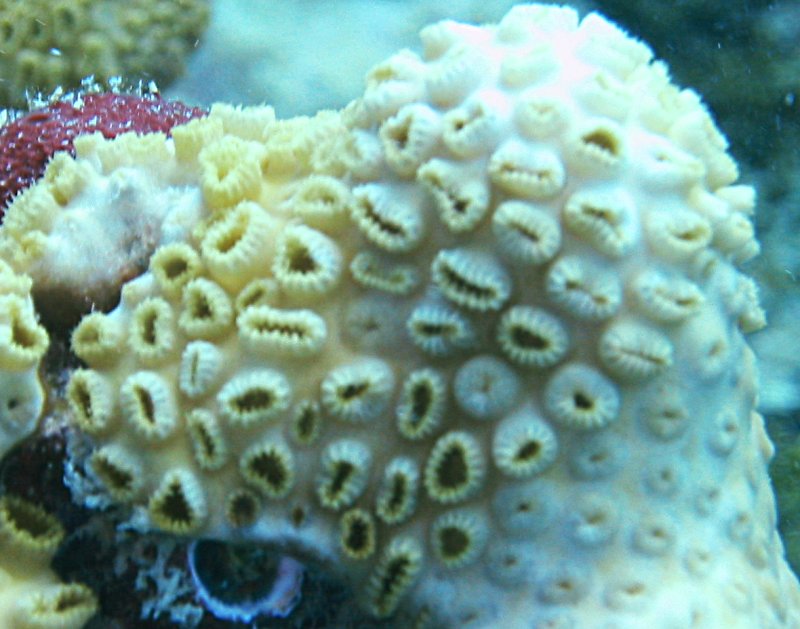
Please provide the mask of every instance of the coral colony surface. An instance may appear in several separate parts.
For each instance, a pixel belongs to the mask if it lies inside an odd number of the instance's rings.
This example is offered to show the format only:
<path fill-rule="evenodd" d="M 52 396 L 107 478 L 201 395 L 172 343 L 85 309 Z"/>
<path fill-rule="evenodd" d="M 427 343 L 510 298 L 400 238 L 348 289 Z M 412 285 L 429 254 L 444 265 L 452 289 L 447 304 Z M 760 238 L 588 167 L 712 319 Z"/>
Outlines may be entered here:
<path fill-rule="evenodd" d="M 800 628 L 800 586 L 785 562 L 766 465 L 774 452 L 756 408 L 756 364 L 744 336 L 765 324 L 754 283 L 738 267 L 759 252 L 753 232 L 754 191 L 741 183 L 726 143 L 696 93 L 676 87 L 649 48 L 598 15 L 552 6 L 522 4 L 495 25 L 480 27 L 446 21 L 423 29 L 421 54 L 404 49 L 369 72 L 364 94 L 341 110 L 279 121 L 269 107 L 240 108 L 220 103 L 165 132 L 76 135 L 70 152 L 55 153 L 41 177 L 10 201 L 0 233 L 0 420 L 4 452 L 42 423 L 67 431 L 67 482 L 78 505 L 111 508 L 124 530 L 165 534 L 188 546 L 196 599 L 226 618 L 249 621 L 260 613 L 290 622 L 305 572 L 323 571 L 345 584 L 362 614 L 400 627 L 741 629 Z M 86 587 L 60 583 L 48 566 L 62 530 L 32 499 L 8 497 L 0 505 L 4 627 L 80 627 L 99 603 Z M 200 583 L 222 563 L 220 542 L 245 542 L 269 554 L 241 589 L 261 590 L 260 602 L 237 607 L 234 588 Z M 60 310 L 75 313 L 74 329 L 51 323 Z M 161 547 L 149 567 L 168 562 Z"/>

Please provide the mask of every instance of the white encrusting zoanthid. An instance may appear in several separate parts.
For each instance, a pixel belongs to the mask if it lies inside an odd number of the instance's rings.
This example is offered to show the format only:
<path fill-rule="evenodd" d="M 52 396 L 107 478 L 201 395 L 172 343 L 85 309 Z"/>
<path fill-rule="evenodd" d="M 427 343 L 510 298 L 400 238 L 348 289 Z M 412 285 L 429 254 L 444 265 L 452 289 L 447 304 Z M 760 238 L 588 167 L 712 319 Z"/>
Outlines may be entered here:
<path fill-rule="evenodd" d="M 512 9 L 499 25 L 479 27 L 445 21 L 422 30 L 422 55 L 403 50 L 369 72 L 365 93 L 341 111 L 277 121 L 269 108 L 212 107 L 209 116 L 175 129 L 172 136 L 78 137 L 76 159 L 54 159 L 44 179 L 13 202 L 0 238 L 0 250 L 11 266 L 38 279 L 68 240 L 71 211 L 85 213 L 91 198 L 107 233 L 145 229 L 152 244 L 147 272 L 124 283 L 116 309 L 86 315 L 72 334 L 72 349 L 87 365 L 73 374 L 66 391 L 75 427 L 91 446 L 86 467 L 111 495 L 156 529 L 183 535 L 254 539 L 293 551 L 304 560 L 332 560 L 358 591 L 360 602 L 378 618 L 397 614 L 407 626 L 504 627 L 790 628 L 800 626 L 800 587 L 783 558 L 766 466 L 773 452 L 756 407 L 755 361 L 743 335 L 764 325 L 754 283 L 736 267 L 759 251 L 750 220 L 755 195 L 741 184 L 724 140 L 696 93 L 675 87 L 649 48 L 599 16 L 554 6 L 524 5 Z M 107 206 L 121 195 L 132 203 L 155 202 L 133 223 Z M 81 265 L 59 268 L 59 282 L 86 282 Z M 126 269 L 125 259 L 104 268 Z"/>

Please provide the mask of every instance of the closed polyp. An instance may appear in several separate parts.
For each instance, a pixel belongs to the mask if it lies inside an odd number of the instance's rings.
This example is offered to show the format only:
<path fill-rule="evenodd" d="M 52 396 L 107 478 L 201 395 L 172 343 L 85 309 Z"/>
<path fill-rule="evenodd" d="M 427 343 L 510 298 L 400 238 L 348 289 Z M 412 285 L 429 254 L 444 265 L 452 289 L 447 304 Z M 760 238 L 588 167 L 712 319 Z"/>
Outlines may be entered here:
<path fill-rule="evenodd" d="M 66 390 L 66 397 L 73 419 L 81 429 L 90 434 L 100 434 L 106 429 L 114 416 L 115 401 L 110 384 L 103 376 L 92 370 L 79 369 L 73 372 Z"/>
<path fill-rule="evenodd" d="M 369 475 L 372 458 L 370 450 L 359 441 L 347 439 L 340 439 L 329 444 L 323 451 L 320 463 L 320 469 L 316 478 L 316 492 L 321 504 L 327 508 L 335 510 L 352 505 L 365 489 L 369 480 Z"/>
<path fill-rule="evenodd" d="M 514 121 L 522 135 L 534 139 L 541 139 L 546 138 L 560 131 L 566 122 L 563 103 L 558 99 L 541 95 L 532 90 L 521 96 L 517 102 L 514 112 Z"/>
<path fill-rule="evenodd" d="M 552 259 L 561 247 L 561 232 L 558 222 L 545 210 L 521 201 L 507 201 L 498 205 L 492 217 L 492 230 L 498 242 L 498 250 L 516 262 L 526 265 L 540 265 Z"/>
<path fill-rule="evenodd" d="M 555 461 L 558 454 L 558 442 L 554 430 L 530 409 L 524 409 L 506 418 L 500 423 L 494 433 L 492 451 L 495 464 L 503 473 L 516 478 L 529 477 L 543 472 Z"/>
<path fill-rule="evenodd" d="M 695 284 L 687 279 L 677 276 L 671 276 L 652 269 L 642 271 L 636 276 L 632 283 L 633 294 L 637 304 L 644 314 L 655 321 L 668 323 L 681 321 L 696 313 L 704 303 L 705 299 L 701 289 Z"/>
<path fill-rule="evenodd" d="M 312 175 L 302 180 L 288 202 L 291 212 L 312 227 L 325 230 L 337 231 L 346 224 L 349 213 L 349 207 L 352 201 L 349 189 L 344 183 L 333 177 L 322 175 Z"/>
<path fill-rule="evenodd" d="M 621 191 L 600 192 L 580 191 L 572 195 L 563 207 L 562 214 L 566 227 L 580 237 L 585 239 L 600 252 L 611 257 L 619 258 L 629 252 L 636 241 L 636 227 L 634 223 L 635 209 L 631 200 Z"/>
<path fill-rule="evenodd" d="M 542 200 L 551 198 L 559 193 L 565 185 L 566 177 L 564 166 L 556 154 L 550 150 L 532 147 L 515 140 L 508 140 L 493 153 L 488 164 L 488 173 L 492 182 L 505 192 L 528 199 Z"/>
<path fill-rule="evenodd" d="M 459 368 L 455 375 L 453 388 L 455 398 L 461 409 L 471 417 L 480 420 L 493 419 L 506 412 L 514 405 L 520 389 L 519 378 L 513 369 L 500 359 L 487 355 L 472 358 Z"/>
<path fill-rule="evenodd" d="M 178 319 L 178 324 L 182 331 L 190 338 L 214 339 L 220 336 L 229 330 L 233 320 L 233 306 L 227 293 L 217 284 L 205 278 L 195 278 L 187 283 L 183 291 L 181 312 Z"/>
<path fill-rule="evenodd" d="M 229 380 L 220 390 L 216 397 L 218 407 L 223 416 L 233 424 L 247 426 L 274 419 L 289 408 L 292 393 L 290 383 L 282 373 L 271 369 L 260 369 L 255 371 L 242 373 Z"/>
<path fill-rule="evenodd" d="M 350 270 L 354 280 L 368 288 L 372 288 L 394 294 L 403 295 L 407 294 L 415 288 L 419 281 L 419 275 L 414 265 L 398 263 L 384 259 L 374 252 L 370 251 L 361 251 L 353 257 L 350 266 Z"/>
<path fill-rule="evenodd" d="M 582 319 L 605 319 L 616 313 L 622 303 L 622 287 L 618 278 L 613 272 L 601 268 L 579 257 L 568 256 L 559 259 L 551 266 L 546 279 L 546 289 L 549 296 L 553 301 L 561 305 L 573 315 Z"/>
<path fill-rule="evenodd" d="M 431 264 L 431 273 L 433 281 L 445 297 L 459 305 L 479 311 L 498 310 L 510 297 L 512 287 L 510 278 L 507 272 L 499 262 L 487 254 L 458 249 L 440 250 Z"/>
<path fill-rule="evenodd" d="M 443 120 L 443 140 L 447 148 L 456 155 L 462 158 L 467 157 L 475 157 L 492 149 L 500 131 L 501 125 L 500 118 L 491 105 L 483 99 L 475 97 L 469 99 L 461 106 L 447 113 Z"/>
<path fill-rule="evenodd" d="M 515 89 L 539 83 L 557 71 L 558 65 L 555 58 L 552 46 L 548 43 L 540 43 L 526 48 L 523 53 L 515 54 L 509 54 L 502 62 L 500 68 L 500 81 L 510 88 Z"/>
<path fill-rule="evenodd" d="M 188 431 L 191 440 L 196 461 L 202 470 L 216 470 L 222 467 L 227 461 L 228 449 L 221 427 L 217 418 L 213 413 L 206 409 L 193 409 L 187 413 L 185 418 Z"/>
<path fill-rule="evenodd" d="M 265 356 L 286 356 L 303 357 L 316 354 L 322 349 L 327 338 L 327 327 L 323 318 L 310 309 L 286 310 L 263 306 L 253 306 L 246 309 L 237 319 L 239 336 L 246 348 L 254 353 Z"/>
<path fill-rule="evenodd" d="M 408 176 L 414 173 L 419 166 L 430 154 L 438 143 L 441 131 L 441 124 L 439 115 L 432 109 L 426 105 L 420 104 L 412 104 L 404 107 L 381 126 L 379 133 L 383 145 L 386 162 L 399 174 L 403 176 Z"/>
<path fill-rule="evenodd" d="M 458 349 L 462 349 L 471 345 L 476 338 L 471 324 L 462 314 L 443 305 L 432 303 L 422 303 L 412 311 L 406 323 L 406 327 L 413 343 L 422 350 L 434 356 L 442 356 L 447 355 Z"/>
<path fill-rule="evenodd" d="M 416 508 L 420 474 L 417 463 L 412 458 L 398 457 L 391 460 L 385 469 L 376 499 L 376 513 L 381 520 L 388 524 L 399 524 L 410 518 Z"/>
<path fill-rule="evenodd" d="M 673 347 L 668 338 L 654 329 L 630 322 L 621 322 L 610 326 L 602 335 L 599 343 L 598 352 L 601 361 L 608 371 L 621 379 L 638 381 L 651 378 L 669 368 L 673 361 Z"/>
<path fill-rule="evenodd" d="M 397 427 L 401 435 L 409 439 L 416 440 L 428 436 L 438 429 L 445 411 L 447 396 L 447 388 L 445 379 L 440 372 L 431 368 L 424 368 L 409 373 L 403 383 L 396 409 Z"/>
<path fill-rule="evenodd" d="M 177 426 L 177 412 L 170 385 L 163 377 L 154 372 L 146 371 L 138 371 L 129 376 L 122 384 L 119 395 L 121 412 L 136 433 L 151 441 L 163 441 L 173 433 Z"/>
<path fill-rule="evenodd" d="M 178 382 L 181 392 L 190 398 L 196 398 L 210 393 L 217 384 L 223 365 L 223 355 L 217 346 L 206 341 L 192 341 L 186 345 L 181 358 Z"/>
<path fill-rule="evenodd" d="M 616 387 L 596 370 L 587 365 L 579 363 L 571 363 L 559 369 L 546 385 L 544 396 L 545 407 L 555 420 L 571 428 L 586 430 L 596 429 L 605 426 L 617 418 L 620 407 L 620 394 Z"/>
<path fill-rule="evenodd" d="M 405 252 L 413 249 L 419 242 L 423 234 L 424 226 L 421 213 L 416 207 L 393 200 L 392 195 L 377 184 L 366 184 L 353 190 L 354 200 L 351 209 L 351 218 L 365 237 L 375 245 L 390 252 Z"/>
<path fill-rule="evenodd" d="M 431 193 L 441 221 L 452 231 L 458 233 L 474 229 L 484 217 L 489 207 L 490 196 L 487 184 L 479 177 L 467 172 L 463 165 L 451 163 L 441 159 L 433 159 L 422 165 L 417 174 L 418 181 Z"/>
<path fill-rule="evenodd" d="M 291 225 L 286 227 L 278 240 L 276 253 L 272 266 L 273 275 L 283 290 L 290 294 L 303 295 L 321 295 L 330 291 L 338 281 L 341 270 L 341 254 L 336 244 L 322 233 L 303 225 Z"/>
<path fill-rule="evenodd" d="M 529 306 L 514 306 L 505 312 L 498 322 L 496 336 L 500 348 L 511 361 L 521 366 L 543 368 L 557 364 L 566 354 L 569 347 L 569 338 L 565 326 L 554 316 L 541 309 Z"/>
<path fill-rule="evenodd" d="M 568 536 L 581 546 L 594 547 L 609 544 L 619 528 L 619 517 L 618 510 L 612 501 L 598 494 L 591 493 L 580 496 L 569 510 L 566 520 L 566 531 Z"/>
<path fill-rule="evenodd" d="M 336 367 L 326 375 L 321 384 L 321 402 L 326 411 L 336 418 L 347 422 L 361 422 L 375 420 L 386 410 L 394 390 L 394 375 L 389 365 L 379 359 L 365 359 L 355 363 Z"/>

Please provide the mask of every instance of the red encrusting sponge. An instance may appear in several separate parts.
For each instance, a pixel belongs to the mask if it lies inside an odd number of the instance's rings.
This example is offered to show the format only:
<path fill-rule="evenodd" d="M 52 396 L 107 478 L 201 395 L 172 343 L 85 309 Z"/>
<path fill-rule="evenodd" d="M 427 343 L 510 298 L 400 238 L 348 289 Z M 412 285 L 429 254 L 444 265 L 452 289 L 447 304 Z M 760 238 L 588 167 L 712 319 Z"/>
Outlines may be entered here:
<path fill-rule="evenodd" d="M 41 177 L 48 161 L 56 152 L 64 150 L 74 153 L 73 142 L 78 135 L 100 131 L 107 139 L 132 130 L 137 133 L 160 132 L 168 133 L 175 126 L 206 115 L 206 110 L 187 106 L 179 102 L 165 100 L 159 96 L 112 93 L 94 93 L 81 96 L 79 104 L 67 100 L 54 102 L 14 120 L 0 129 L 0 218 L 13 197 Z"/>

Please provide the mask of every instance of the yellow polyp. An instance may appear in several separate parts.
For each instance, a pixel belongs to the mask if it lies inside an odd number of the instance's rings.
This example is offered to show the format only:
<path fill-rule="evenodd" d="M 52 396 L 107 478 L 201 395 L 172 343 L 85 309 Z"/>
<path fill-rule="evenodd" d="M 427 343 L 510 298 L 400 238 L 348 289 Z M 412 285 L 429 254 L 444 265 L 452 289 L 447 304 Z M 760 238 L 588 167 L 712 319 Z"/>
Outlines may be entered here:
<path fill-rule="evenodd" d="M 320 406 L 316 401 L 308 400 L 303 400 L 298 403 L 293 410 L 290 422 L 290 434 L 295 443 L 301 446 L 310 446 L 317 442 L 322 429 L 322 419 Z"/>
<path fill-rule="evenodd" d="M 202 486 L 195 475 L 187 469 L 175 468 L 165 474 L 156 490 L 151 496 L 148 503 L 148 513 L 153 524 L 162 530 L 179 535 L 190 535 L 202 526 L 208 514 L 206 500 Z"/>
<path fill-rule="evenodd" d="M 457 249 L 443 250 L 436 255 L 431 265 L 431 272 L 433 281 L 446 298 L 461 306 L 479 311 L 498 310 L 511 295 L 511 281 L 505 269 L 492 257 Z"/>
<path fill-rule="evenodd" d="M 475 562 L 481 554 L 489 537 L 489 529 L 486 517 L 478 511 L 468 509 L 464 510 L 446 512 L 435 519 L 431 529 L 431 543 L 434 555 L 444 566 L 451 569 L 462 568 Z"/>
<path fill-rule="evenodd" d="M 347 511 L 340 517 L 340 545 L 345 555 L 354 560 L 364 560 L 368 558 L 375 552 L 376 542 L 376 527 L 372 515 L 366 510 L 355 508 Z"/>
<path fill-rule="evenodd" d="M 187 344 L 181 357 L 178 384 L 181 392 L 190 398 L 198 398 L 212 391 L 217 384 L 222 370 L 223 355 L 219 348 L 214 344 L 204 341 L 193 341 Z"/>
<path fill-rule="evenodd" d="M 213 339 L 218 338 L 232 328 L 233 320 L 233 306 L 227 293 L 217 284 L 205 278 L 195 278 L 187 283 L 183 290 L 182 299 L 182 307 L 178 320 L 178 326 L 188 338 Z"/>
<path fill-rule="evenodd" d="M 90 434 L 99 435 L 106 431 L 114 418 L 115 402 L 110 383 L 96 371 L 79 369 L 73 372 L 66 390 L 66 397 L 71 413 L 71 417 L 80 429 Z"/>
<path fill-rule="evenodd" d="M 140 462 L 134 455 L 118 445 L 112 444 L 103 446 L 94 452 L 90 459 L 90 466 L 95 475 L 99 478 L 111 496 L 122 502 L 129 502 L 138 496 L 144 484 L 144 471 Z"/>
<path fill-rule="evenodd" d="M 253 280 L 249 283 L 240 291 L 235 300 L 235 309 L 237 314 L 252 306 L 269 306 L 274 305 L 278 298 L 279 292 L 278 283 L 273 279 L 259 278 Z"/>
<path fill-rule="evenodd" d="M 441 373 L 433 369 L 426 368 L 411 372 L 403 383 L 396 409 L 397 428 L 401 435 L 412 440 L 417 440 L 427 437 L 439 428 L 445 411 L 447 399 L 447 384 Z"/>
<path fill-rule="evenodd" d="M 238 205 L 217 222 L 212 223 L 205 233 L 201 243 L 201 257 L 211 273 L 212 278 L 233 293 L 241 290 L 265 266 L 265 258 L 271 257 L 271 247 L 265 245 L 273 241 L 274 220 L 257 203 L 245 202 Z"/>
<path fill-rule="evenodd" d="M 198 159 L 202 171 L 201 187 L 205 201 L 211 209 L 216 210 L 232 207 L 245 200 L 257 200 L 261 189 L 261 169 L 260 164 L 261 150 L 256 144 L 231 136 L 226 136 L 211 145 L 205 145 L 199 154 Z"/>
<path fill-rule="evenodd" d="M 320 386 L 321 392 L 320 400 L 323 408 L 336 419 L 348 422 L 369 422 L 378 419 L 387 407 L 394 388 L 394 376 L 388 364 L 380 360 L 372 359 L 339 366 L 326 375 Z"/>
<path fill-rule="evenodd" d="M 246 308 L 237 318 L 238 333 L 244 347 L 255 354 L 265 356 L 287 356 L 300 358 L 315 355 L 322 351 L 328 336 L 325 320 L 312 310 L 283 310 L 264 305 L 255 305 Z"/>
<path fill-rule="evenodd" d="M 267 440 L 258 443 L 245 450 L 239 463 L 239 470 L 245 481 L 270 499 L 279 499 L 285 497 L 292 489 L 295 478 L 295 462 L 291 450 L 284 443 L 274 440 Z"/>
<path fill-rule="evenodd" d="M 557 364 L 565 355 L 569 347 L 569 340 L 566 329 L 558 318 L 541 309 L 525 306 L 514 306 L 505 312 L 497 324 L 496 337 L 498 344 L 505 355 L 516 364 L 527 367 L 545 368 Z"/>
<path fill-rule="evenodd" d="M 241 528 L 252 525 L 256 520 L 261 507 L 260 499 L 256 493 L 244 488 L 236 490 L 229 495 L 227 499 L 225 512 L 227 521 L 234 527 Z"/>
<path fill-rule="evenodd" d="M 167 163 L 173 159 L 167 146 L 165 133 L 153 133 L 142 135 L 132 132 L 127 132 L 117 136 L 113 139 L 98 144 L 96 153 L 104 173 L 110 173 L 123 167 Z"/>
<path fill-rule="evenodd" d="M 348 217 L 352 200 L 349 188 L 341 181 L 335 178 L 321 175 L 313 175 L 302 180 L 286 204 L 293 215 L 301 219 L 305 224 L 324 231 L 336 233 L 342 230 L 348 223 Z"/>
<path fill-rule="evenodd" d="M 94 169 L 86 162 L 78 162 L 66 152 L 59 152 L 52 157 L 43 176 L 51 185 L 50 189 L 54 199 L 58 204 L 65 206 L 83 190 L 91 177 L 96 175 Z"/>
<path fill-rule="evenodd" d="M 139 303 L 134 310 L 127 340 L 130 349 L 142 364 L 150 366 L 161 364 L 170 356 L 174 349 L 175 345 L 174 314 L 171 306 L 166 300 L 152 296 Z"/>
<path fill-rule="evenodd" d="M 354 440 L 342 439 L 331 443 L 323 450 L 320 469 L 316 479 L 316 493 L 321 504 L 328 509 L 337 510 L 350 505 L 359 497 L 366 487 L 372 457 L 370 450 L 360 442 Z"/>
<path fill-rule="evenodd" d="M 192 120 L 185 124 L 177 126 L 170 131 L 174 143 L 177 160 L 184 163 L 194 163 L 203 148 L 221 139 L 223 135 L 223 124 L 217 117 L 213 116 L 206 117 Z"/>
<path fill-rule="evenodd" d="M 556 219 L 542 209 L 530 204 L 518 201 L 507 201 L 497 206 L 492 218 L 492 230 L 504 255 L 516 262 L 524 264 L 539 265 L 547 262 L 555 256 L 561 246 L 561 229 Z"/>
<path fill-rule="evenodd" d="M 440 219 L 445 226 L 455 233 L 462 233 L 475 229 L 489 210 L 490 194 L 488 187 L 480 178 L 474 177 L 461 164 L 455 164 L 439 159 L 432 159 L 421 166 L 417 173 L 417 179 L 429 192 L 433 198 Z"/>
<path fill-rule="evenodd" d="M 220 469 L 226 462 L 228 458 L 228 448 L 219 421 L 213 413 L 206 409 L 192 409 L 185 417 L 186 425 L 192 444 L 196 462 L 201 469 L 212 471 Z"/>
<path fill-rule="evenodd" d="M 0 368 L 17 371 L 33 367 L 39 361 L 46 351 L 49 345 L 49 338 L 46 331 L 36 320 L 32 305 L 19 296 L 14 294 L 0 296 Z"/>
<path fill-rule="evenodd" d="M 340 250 L 334 242 L 322 233 L 302 225 L 287 226 L 278 239 L 272 270 L 274 278 L 283 291 L 291 295 L 311 297 L 320 297 L 334 289 L 339 279 L 342 263 Z"/>
<path fill-rule="evenodd" d="M 81 629 L 97 611 L 99 605 L 96 596 L 90 588 L 83 584 L 74 583 L 70 584 L 54 584 L 34 592 L 25 593 L 16 603 L 13 615 L 15 621 L 14 629 Z"/>
<path fill-rule="evenodd" d="M 199 274 L 201 270 L 201 265 L 199 256 L 193 247 L 185 243 L 172 243 L 158 248 L 150 258 L 150 270 L 153 274 L 161 289 L 168 298 L 173 299 L 180 295 L 185 285 Z"/>
<path fill-rule="evenodd" d="M 38 505 L 16 496 L 6 494 L 0 498 L 0 546 L 4 550 L 3 555 L 5 560 L 14 557 L 20 572 L 25 573 L 36 569 L 49 559 L 63 539 L 64 531 L 58 520 Z"/>
<path fill-rule="evenodd" d="M 351 218 L 366 238 L 380 248 L 390 252 L 406 252 L 416 248 L 423 236 L 424 228 L 423 217 L 418 208 L 393 200 L 388 192 L 376 184 L 368 184 L 354 189 L 354 201 L 351 207 Z"/>
<path fill-rule="evenodd" d="M 376 499 L 375 513 L 385 524 L 399 524 L 406 521 L 414 514 L 417 504 L 420 476 L 418 466 L 413 459 L 405 457 L 396 457 L 386 466 Z"/>
<path fill-rule="evenodd" d="M 220 390 L 216 397 L 218 406 L 222 414 L 231 424 L 245 427 L 276 419 L 289 408 L 292 393 L 291 384 L 284 374 L 275 370 L 261 369 L 256 371 L 242 373 L 229 380 Z"/>
<path fill-rule="evenodd" d="M 367 591 L 368 604 L 374 615 L 380 618 L 388 617 L 395 611 L 402 598 L 415 582 L 423 567 L 423 555 L 421 546 L 418 542 L 408 537 L 400 537 L 392 540 L 385 548 L 368 582 Z"/>
<path fill-rule="evenodd" d="M 491 157 L 488 168 L 489 177 L 494 184 L 507 193 L 527 199 L 542 200 L 554 197 L 564 188 L 566 175 L 564 165 L 555 153 L 545 149 L 534 150 L 514 140 L 510 140 L 500 146 Z"/>
<path fill-rule="evenodd" d="M 514 478 L 530 477 L 542 473 L 554 463 L 559 451 L 556 433 L 548 424 L 529 409 L 525 409 L 502 420 L 494 434 L 492 452 L 495 465 L 505 474 Z"/>
<path fill-rule="evenodd" d="M 123 417 L 138 435 L 151 442 L 162 442 L 174 433 L 178 425 L 178 419 L 173 392 L 168 382 L 155 372 L 140 371 L 134 373 L 125 380 L 120 389 L 119 402 Z"/>
<path fill-rule="evenodd" d="M 419 283 L 419 274 L 415 266 L 408 264 L 399 264 L 382 259 L 378 254 L 370 251 L 361 251 L 354 256 L 350 265 L 350 270 L 354 280 L 367 287 L 384 291 L 392 294 L 405 295 L 412 291 Z"/>
<path fill-rule="evenodd" d="M 115 363 L 121 356 L 125 339 L 124 331 L 118 322 L 111 319 L 105 313 L 95 312 L 84 316 L 78 325 L 73 331 L 71 338 L 72 351 L 85 362 L 94 367 L 108 367 Z"/>
<path fill-rule="evenodd" d="M 426 462 L 424 476 L 424 483 L 428 496 L 436 502 L 446 504 L 464 501 L 476 493 L 482 486 L 486 471 L 484 458 L 479 444 L 475 437 L 469 433 L 461 431 L 453 431 L 445 434 L 437 440 Z"/>

